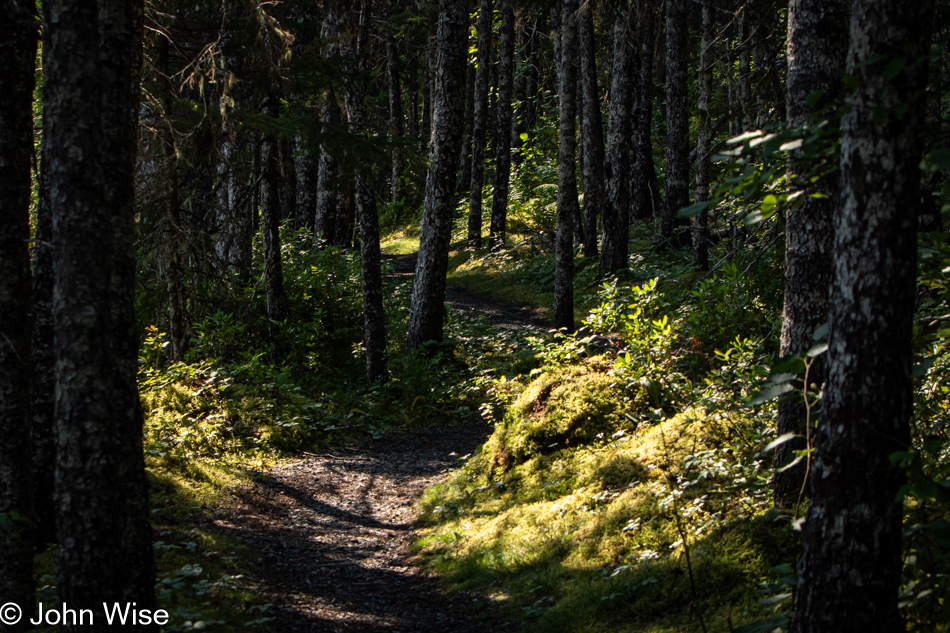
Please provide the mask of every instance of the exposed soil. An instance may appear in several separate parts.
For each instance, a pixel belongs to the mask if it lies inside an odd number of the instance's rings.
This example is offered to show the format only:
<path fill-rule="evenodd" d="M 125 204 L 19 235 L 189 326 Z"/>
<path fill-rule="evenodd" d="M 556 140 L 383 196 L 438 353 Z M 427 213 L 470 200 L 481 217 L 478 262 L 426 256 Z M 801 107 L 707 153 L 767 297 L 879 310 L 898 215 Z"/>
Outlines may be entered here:
<path fill-rule="evenodd" d="M 258 552 L 258 582 L 276 611 L 268 629 L 276 632 L 461 633 L 514 631 L 517 626 L 501 621 L 494 610 L 465 593 L 446 594 L 441 585 L 422 570 L 411 552 L 416 515 L 415 505 L 426 488 L 434 484 L 485 440 L 491 429 L 487 424 L 456 426 L 441 426 L 390 434 L 366 445 L 341 447 L 276 467 L 241 495 L 228 520 L 218 520 L 220 527 L 234 530 Z M 495 326 L 508 328 L 545 327 L 544 321 L 525 308 L 485 301 L 456 286 L 447 292 L 447 303 L 459 309 L 483 311 Z M 413 274 L 415 255 L 397 257 L 396 274 Z"/>

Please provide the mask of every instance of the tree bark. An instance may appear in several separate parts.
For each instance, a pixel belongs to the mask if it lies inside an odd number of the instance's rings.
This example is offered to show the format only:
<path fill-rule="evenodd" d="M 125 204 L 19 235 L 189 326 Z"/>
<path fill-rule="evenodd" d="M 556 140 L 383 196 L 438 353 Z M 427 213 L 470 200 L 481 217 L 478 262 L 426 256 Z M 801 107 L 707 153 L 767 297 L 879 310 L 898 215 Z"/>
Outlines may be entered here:
<path fill-rule="evenodd" d="M 269 133 L 264 136 L 261 151 L 261 227 L 263 243 L 264 277 L 268 319 L 271 323 L 271 338 L 274 345 L 277 324 L 286 317 L 286 298 L 283 286 L 280 233 L 281 213 L 279 197 L 280 178 L 279 157 L 276 134 Z M 271 92 L 265 99 L 264 114 L 276 121 L 279 116 L 279 98 L 275 92 Z"/>
<path fill-rule="evenodd" d="M 59 600 L 73 608 L 101 609 L 102 602 L 136 602 L 138 607 L 155 609 L 154 572 L 142 443 L 142 415 L 137 388 L 137 330 L 133 309 L 135 275 L 133 187 L 134 114 L 139 102 L 132 90 L 136 73 L 131 62 L 136 47 L 141 45 L 141 33 L 135 30 L 133 4 L 123 0 L 101 0 L 97 3 L 49 0 L 48 62 L 45 70 L 48 104 L 49 180 L 53 214 L 55 286 L 53 307 L 56 331 L 56 417 L 58 442 L 56 482 L 58 550 L 57 565 Z M 155 630 L 150 626 L 130 626 L 129 631 Z"/>
<path fill-rule="evenodd" d="M 448 252 L 455 201 L 456 181 L 461 138 L 464 85 L 468 18 L 464 0 L 440 0 L 437 38 L 438 46 L 434 100 L 435 104 L 433 141 L 431 145 L 420 239 L 420 247 L 411 303 L 408 336 L 408 349 L 416 349 L 426 341 L 442 341 L 445 285 L 448 263 Z"/>
<path fill-rule="evenodd" d="M 338 212 L 337 162 L 329 144 L 323 142 L 320 147 L 317 176 L 316 207 L 314 225 L 314 235 L 315 243 L 333 243 L 337 233 L 336 223 Z M 321 108 L 321 131 L 324 135 L 340 125 L 340 110 L 335 93 L 330 89 L 326 92 Z M 332 40 L 340 35 L 340 20 L 335 7 L 328 2 L 321 35 L 324 40 Z M 337 44 L 332 44 L 326 51 L 326 58 L 338 55 Z"/>
<path fill-rule="evenodd" d="M 399 60 L 394 33 L 392 25 L 387 22 L 385 35 L 387 40 L 385 44 L 389 117 L 389 128 L 390 136 L 393 146 L 391 154 L 392 166 L 390 182 L 391 203 L 396 204 L 402 199 L 401 185 L 402 171 L 402 150 L 400 145 L 404 132 Z"/>
<path fill-rule="evenodd" d="M 362 163 L 355 168 L 355 193 L 360 232 L 362 293 L 364 320 L 364 344 L 366 352 L 366 370 L 367 382 L 371 384 L 386 377 L 386 343 L 383 304 L 379 223 L 375 198 L 369 183 L 370 167 Z M 365 109 L 365 90 L 361 82 L 351 82 L 348 87 L 347 100 L 350 132 L 356 136 L 364 136 L 366 132 Z M 358 35 L 355 50 L 355 70 L 360 73 L 364 67 L 369 34 L 368 30 L 371 17 L 371 0 L 364 0 L 360 12 Z"/>
<path fill-rule="evenodd" d="M 607 130 L 607 154 L 604 174 L 605 190 L 605 204 L 603 210 L 603 229 L 600 274 L 608 275 L 627 268 L 628 256 L 629 173 L 630 157 L 631 103 L 634 96 L 632 83 L 633 59 L 630 32 L 632 8 L 628 8 L 615 20 L 613 28 L 613 50 L 610 95 L 610 109 Z"/>
<path fill-rule="evenodd" d="M 573 216 L 579 212 L 575 167 L 576 149 L 575 131 L 577 80 L 577 0 L 563 0 L 561 22 L 560 60 L 558 78 L 559 116 L 558 187 L 556 221 L 554 312 L 554 328 L 559 329 L 564 328 L 570 332 L 574 330 L 573 300 Z"/>
<path fill-rule="evenodd" d="M 633 173 L 631 197 L 631 219 L 643 219 L 656 216 L 661 205 L 653 155 L 652 138 L 653 100 L 653 77 L 655 42 L 656 6 L 655 0 L 645 0 L 639 6 L 637 17 L 639 26 L 639 55 L 635 66 L 637 70 L 633 124 Z"/>
<path fill-rule="evenodd" d="M 597 80 L 597 71 L 592 7 L 589 1 L 584 3 L 578 16 L 578 38 L 580 58 L 580 83 L 581 101 L 580 134 L 584 163 L 582 172 L 584 187 L 584 214 L 583 252 L 585 257 L 598 257 L 597 235 L 598 218 L 602 212 L 604 201 L 605 158 L 604 153 L 604 137 L 600 106 L 600 98 Z"/>
<path fill-rule="evenodd" d="M 509 0 L 501 0 L 500 10 L 502 17 L 500 36 L 498 100 L 496 110 L 495 152 L 496 156 L 489 243 L 489 248 L 504 245 L 507 219 L 507 208 L 511 162 L 512 108 L 514 72 L 514 14 Z"/>
<path fill-rule="evenodd" d="M 31 483 L 30 420 L 31 274 L 28 248 L 31 187 L 31 161 L 33 150 L 32 104 L 37 36 L 35 14 L 23 3 L 5 0 L 0 4 L 4 17 L 0 26 L 0 109 L 0 212 L 0 432 L 4 440 L 0 443 L 0 594 L 3 599 L 28 608 L 34 604 L 33 563 L 34 520 Z M 18 626 L 0 626 L 4 631 L 21 631 L 28 627 L 25 621 Z"/>
<path fill-rule="evenodd" d="M 793 631 L 811 632 L 905 631 L 897 606 L 902 560 L 902 501 L 895 498 L 906 477 L 904 469 L 890 461 L 895 452 L 911 450 L 909 424 L 912 414 L 912 336 L 915 301 L 917 213 L 919 202 L 920 125 L 928 70 L 929 32 L 935 14 L 932 0 L 910 3 L 899 0 L 857 0 L 853 5 L 847 66 L 857 79 L 857 88 L 847 100 L 849 111 L 844 117 L 841 154 L 840 201 L 836 214 L 827 380 L 810 482 L 812 499 L 804 528 L 798 601 Z M 893 78 L 885 79 L 885 69 L 896 60 L 903 65 Z"/>
<path fill-rule="evenodd" d="M 666 38 L 667 52 L 667 137 L 664 211 L 662 221 L 662 235 L 668 238 L 672 236 L 677 212 L 689 204 L 688 190 L 689 170 L 687 75 L 687 16 L 685 0 L 666 0 L 667 20 Z"/>
<path fill-rule="evenodd" d="M 785 290 L 780 355 L 802 354 L 814 345 L 813 334 L 828 318 L 828 295 L 832 272 L 832 251 L 834 240 L 833 218 L 838 186 L 838 173 L 825 174 L 817 184 L 828 198 L 814 198 L 806 194 L 797 205 L 789 209 L 786 219 L 786 245 Z M 793 0 L 789 6 L 787 47 L 788 71 L 787 81 L 789 126 L 805 127 L 813 110 L 808 107 L 808 96 L 815 91 L 825 92 L 817 107 L 837 106 L 843 97 L 844 87 L 840 77 L 844 74 L 848 43 L 849 2 L 845 0 Z M 801 493 L 806 471 L 803 461 L 799 466 L 775 474 L 773 485 L 775 505 L 788 508 L 796 502 Z M 778 403 L 777 433 L 781 435 L 792 432 L 803 436 L 806 411 L 804 400 L 797 398 Z M 810 173 L 822 166 L 811 160 L 804 164 L 791 165 L 793 187 L 800 190 L 814 188 Z M 794 452 L 806 448 L 804 436 L 778 446 L 773 461 L 777 470 L 791 461 Z M 825 380 L 824 357 L 818 357 L 809 372 L 809 381 L 820 387 Z M 828 116 L 837 118 L 833 109 Z"/>
<path fill-rule="evenodd" d="M 709 198 L 709 182 L 711 139 L 711 125 L 710 106 L 712 87 L 712 65 L 714 56 L 711 48 L 714 38 L 714 11 L 716 7 L 714 0 L 703 0 L 702 7 L 700 55 L 699 63 L 698 130 L 695 177 L 695 202 L 707 202 Z M 693 261 L 695 266 L 703 271 L 709 271 L 708 250 L 709 231 L 708 226 L 709 209 L 706 208 L 692 218 Z"/>
<path fill-rule="evenodd" d="M 481 246 L 482 216 L 482 190 L 484 174 L 484 158 L 487 130 L 489 64 L 490 66 L 492 0 L 481 0 L 477 25 L 477 48 L 475 85 L 474 92 L 475 96 L 473 116 L 471 164 L 471 179 L 469 195 L 469 209 L 467 239 L 470 244 L 476 248 Z"/>

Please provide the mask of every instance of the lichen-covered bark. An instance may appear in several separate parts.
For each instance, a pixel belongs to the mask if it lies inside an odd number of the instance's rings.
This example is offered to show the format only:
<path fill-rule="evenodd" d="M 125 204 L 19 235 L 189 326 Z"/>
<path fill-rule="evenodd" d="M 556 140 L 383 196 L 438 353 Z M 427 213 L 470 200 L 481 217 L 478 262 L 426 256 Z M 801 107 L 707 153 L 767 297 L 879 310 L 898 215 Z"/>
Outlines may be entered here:
<path fill-rule="evenodd" d="M 798 205 L 789 209 L 786 219 L 786 246 L 785 291 L 780 352 L 782 356 L 804 353 L 815 344 L 812 333 L 828 320 L 828 297 L 834 236 L 833 219 L 838 183 L 838 173 L 824 174 L 817 185 L 827 198 L 802 197 Z M 787 80 L 789 125 L 796 128 L 806 125 L 811 111 L 807 106 L 809 94 L 823 90 L 824 96 L 816 107 L 834 106 L 827 115 L 836 119 L 835 108 L 843 97 L 843 76 L 848 43 L 848 22 L 851 3 L 845 0 L 793 0 L 789 5 L 787 48 L 788 70 Z M 805 475 L 805 462 L 797 466 L 776 474 L 773 483 L 775 505 L 788 507 L 795 503 L 800 495 Z M 806 409 L 803 399 L 796 399 L 779 402 L 776 433 L 780 435 L 791 432 L 803 435 Z M 822 168 L 818 162 L 792 163 L 792 183 L 796 189 L 813 189 L 812 172 Z M 792 460 L 794 451 L 805 448 L 804 436 L 778 446 L 774 459 L 776 468 L 780 469 Z M 809 373 L 809 381 L 819 386 L 824 382 L 824 358 L 819 356 Z"/>
<path fill-rule="evenodd" d="M 602 223 L 603 231 L 600 270 L 602 274 L 610 274 L 627 268 L 628 254 L 629 201 L 631 152 L 629 143 L 632 121 L 634 51 L 630 30 L 632 9 L 628 8 L 615 19 L 613 26 L 613 50 L 611 68 L 610 106 L 607 130 L 607 149 L 604 172 L 604 205 L 602 211 Z"/>
<path fill-rule="evenodd" d="M 509 0 L 501 0 L 500 11 L 502 15 L 502 21 L 500 33 L 498 96 L 496 111 L 495 151 L 496 157 L 490 228 L 489 247 L 493 248 L 496 244 L 503 245 L 505 240 L 507 216 L 507 208 L 511 162 L 512 107 L 514 72 L 514 14 Z"/>
<path fill-rule="evenodd" d="M 134 47 L 141 45 L 141 33 L 134 28 L 134 9 L 128 0 L 100 0 L 96 3 L 73 0 L 49 0 L 46 83 L 49 180 L 53 225 L 55 284 L 53 310 L 57 335 L 56 358 L 56 418 L 57 452 L 56 488 L 58 541 L 57 566 L 59 600 L 73 608 L 101 609 L 102 602 L 136 602 L 139 607 L 154 608 L 154 570 L 141 436 L 142 415 L 137 388 L 137 329 L 133 308 L 135 275 L 133 187 L 133 113 L 138 104 L 132 62 Z M 128 626 L 129 631 L 150 630 L 154 627 Z"/>
<path fill-rule="evenodd" d="M 672 236 L 677 210 L 688 206 L 689 156 L 688 134 L 689 130 L 687 91 L 687 18 L 685 0 L 666 0 L 666 78 L 667 138 L 665 180 L 665 196 L 661 230 L 664 237 Z"/>
<path fill-rule="evenodd" d="M 481 247 L 482 216 L 482 190 L 484 174 L 484 155 L 487 132 L 488 104 L 488 87 L 491 41 L 491 24 L 492 0 L 481 0 L 477 25 L 477 45 L 472 136 L 471 169 L 471 177 L 469 193 L 469 209 L 467 239 L 469 243 L 476 247 Z"/>
<path fill-rule="evenodd" d="M 265 291 L 267 305 L 267 313 L 272 329 L 286 316 L 286 298 L 283 285 L 280 232 L 281 212 L 279 200 L 279 187 L 280 179 L 279 156 L 276 136 L 272 134 L 264 135 L 261 151 L 261 225 L 263 249 Z M 266 115 L 275 119 L 279 116 L 279 97 L 273 92 L 266 97 L 264 109 Z"/>
<path fill-rule="evenodd" d="M 577 0 L 563 0 L 561 22 L 560 62 L 558 75 L 559 119 L 558 184 L 556 225 L 554 311 L 554 327 L 574 331 L 573 298 L 573 216 L 579 212 L 575 167 L 576 149 L 575 131 L 577 80 Z"/>
<path fill-rule="evenodd" d="M 25 606 L 33 604 L 34 589 L 32 576 L 33 514 L 31 494 L 30 406 L 31 278 L 28 247 L 31 186 L 30 166 L 33 148 L 32 101 L 37 34 L 36 22 L 28 4 L 5 0 L 0 5 L 4 17 L 0 26 L 0 68 L 4 69 L 0 83 L 0 243 L 0 435 L 0 517 L 0 593 L 4 602 L 9 601 Z M 23 622 L 19 627 L 0 626 L 4 630 L 15 631 L 27 629 Z"/>
<path fill-rule="evenodd" d="M 442 341 L 444 300 L 449 244 L 455 200 L 456 181 L 461 140 L 463 107 L 461 100 L 464 93 L 467 19 L 466 4 L 463 0 L 440 0 L 437 37 L 437 57 L 434 96 L 434 122 L 421 230 L 419 254 L 411 302 L 408 335 L 408 347 L 415 350 L 426 341 Z"/>
<path fill-rule="evenodd" d="M 709 200 L 709 184 L 711 127 L 710 104 L 712 85 L 712 64 L 714 55 L 711 50 L 713 40 L 715 0 L 703 0 L 702 8 L 699 71 L 698 119 L 699 117 L 695 179 L 695 198 L 697 202 L 705 202 Z M 704 209 L 700 214 L 692 218 L 693 231 L 692 235 L 694 264 L 701 270 L 705 271 L 709 269 L 708 252 L 708 209 Z"/>
<path fill-rule="evenodd" d="M 645 0 L 639 4 L 636 16 L 639 27 L 639 54 L 635 66 L 637 70 L 633 120 L 632 170 L 634 175 L 631 184 L 630 214 L 632 219 L 641 219 L 657 216 L 661 204 L 653 156 L 652 139 L 653 95 L 653 77 L 655 42 L 655 31 L 657 4 L 656 0 Z"/>
<path fill-rule="evenodd" d="M 371 189 L 369 179 L 371 166 L 359 165 L 355 174 L 355 195 L 360 234 L 361 262 L 361 277 L 364 320 L 364 344 L 366 352 L 366 374 L 368 384 L 386 377 L 386 344 L 383 302 L 379 224 L 375 196 Z M 366 135 L 365 90 L 361 83 L 352 82 L 347 89 L 347 104 L 349 128 L 353 135 L 362 136 Z M 358 40 L 356 44 L 354 70 L 360 73 L 365 66 L 366 49 L 368 42 L 371 13 L 371 0 L 364 0 L 360 11 Z"/>
<path fill-rule="evenodd" d="M 927 0 L 911 3 L 900 0 L 857 0 L 853 5 L 847 66 L 858 80 L 843 121 L 839 207 L 836 211 L 827 380 L 810 481 L 812 499 L 804 528 L 798 601 L 793 631 L 804 632 L 899 631 L 905 628 L 896 606 L 901 569 L 902 503 L 894 498 L 907 475 L 889 459 L 895 452 L 911 450 L 909 424 L 912 413 L 912 337 L 915 288 L 920 139 L 916 129 L 921 120 L 934 3 Z M 883 71 L 895 60 L 904 60 L 902 69 L 888 81 Z"/>
<path fill-rule="evenodd" d="M 308 147 L 302 134 L 298 132 L 294 137 L 295 150 L 294 159 L 294 166 L 296 178 L 295 228 L 299 230 L 307 226 L 312 226 L 316 211 L 315 180 L 316 168 L 312 153 Z"/>
<path fill-rule="evenodd" d="M 604 193 L 603 186 L 605 175 L 604 137 L 600 106 L 600 97 L 598 88 L 593 19 L 591 3 L 587 2 L 580 9 L 578 17 L 578 41 L 580 57 L 580 92 L 581 96 L 580 137 L 584 162 L 582 171 L 584 187 L 584 217 L 583 250 L 585 258 L 598 256 L 597 233 L 598 217 L 602 214 Z"/>

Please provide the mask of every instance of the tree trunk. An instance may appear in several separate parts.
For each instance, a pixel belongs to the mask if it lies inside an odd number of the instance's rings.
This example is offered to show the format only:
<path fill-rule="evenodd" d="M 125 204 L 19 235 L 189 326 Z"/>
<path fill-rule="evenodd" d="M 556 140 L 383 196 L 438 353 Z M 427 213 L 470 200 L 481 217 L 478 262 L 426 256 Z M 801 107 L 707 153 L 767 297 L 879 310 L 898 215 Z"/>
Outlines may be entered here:
<path fill-rule="evenodd" d="M 474 65 L 466 63 L 466 77 L 464 98 L 463 133 L 460 154 L 460 163 L 458 185 L 458 194 L 468 196 L 471 182 L 471 157 L 474 110 L 475 77 L 476 71 Z"/>
<path fill-rule="evenodd" d="M 576 14 L 578 7 L 578 0 L 564 0 L 562 5 L 559 77 L 559 126 L 558 187 L 556 221 L 555 276 L 554 303 L 554 329 L 566 328 L 569 332 L 574 331 L 573 298 L 573 216 L 579 212 L 575 166 L 576 146 L 575 131 L 577 76 L 577 25 Z"/>
<path fill-rule="evenodd" d="M 371 166 L 362 164 L 356 166 L 355 179 L 355 193 L 360 233 L 362 294 L 364 319 L 364 343 L 366 351 L 366 368 L 367 382 L 371 384 L 386 377 L 386 345 L 381 266 L 380 234 L 376 203 L 369 181 Z M 365 111 L 365 94 L 363 84 L 352 81 L 347 90 L 347 104 L 350 132 L 356 136 L 364 136 L 366 132 Z M 360 13 L 358 36 L 355 51 L 355 69 L 357 73 L 363 71 L 369 34 L 368 29 L 371 16 L 371 0 L 364 0 Z"/>
<path fill-rule="evenodd" d="M 602 125 L 595 53 L 596 46 L 591 5 L 588 1 L 581 8 L 578 18 L 578 39 L 580 58 L 580 83 L 581 101 L 580 134 L 584 164 L 582 169 L 584 188 L 584 217 L 583 252 L 585 257 L 598 257 L 597 234 L 598 218 L 602 212 L 604 201 L 603 185 L 605 177 L 604 135 Z"/>
<path fill-rule="evenodd" d="M 793 631 L 806 632 L 905 631 L 897 606 L 902 563 L 902 501 L 895 498 L 906 479 L 904 468 L 890 460 L 896 452 L 911 450 L 909 423 L 912 416 L 912 338 L 915 295 L 920 141 L 917 127 L 921 121 L 935 3 L 928 0 L 911 3 L 900 0 L 854 1 L 847 66 L 857 79 L 857 88 L 847 100 L 849 109 L 843 120 L 839 205 L 836 212 L 827 381 L 810 480 L 812 499 L 804 528 L 798 601 Z M 898 59 L 902 65 L 895 76 L 885 79 L 885 72 Z"/>
<path fill-rule="evenodd" d="M 688 134 L 689 128 L 687 90 L 687 16 L 685 0 L 666 0 L 667 20 L 666 38 L 667 52 L 667 140 L 665 182 L 666 193 L 662 223 L 662 235 L 668 238 L 672 236 L 677 212 L 688 205 L 689 157 Z"/>
<path fill-rule="evenodd" d="M 424 65 L 423 109 L 422 114 L 421 133 L 427 149 L 432 141 L 434 119 L 433 106 L 435 85 L 440 80 L 436 77 L 437 35 L 437 17 L 431 15 L 431 7 L 428 23 L 428 36 L 425 50 Z"/>
<path fill-rule="evenodd" d="M 31 485 L 30 418 L 31 278 L 28 244 L 31 189 L 31 161 L 33 150 L 32 104 L 37 33 L 33 12 L 23 3 L 5 0 L 0 4 L 4 16 L 0 30 L 0 68 L 4 68 L 0 86 L 0 183 L 0 314 L 0 431 L 4 440 L 0 443 L 0 591 L 3 602 L 10 601 L 30 610 L 34 602 L 33 565 L 34 520 Z M 19 627 L 2 627 L 10 631 L 27 629 L 25 620 Z"/>
<path fill-rule="evenodd" d="M 306 140 L 301 132 L 297 132 L 294 136 L 295 151 L 294 164 L 296 179 L 295 229 L 299 230 L 313 225 L 316 211 L 315 182 L 316 168 L 313 157 Z"/>
<path fill-rule="evenodd" d="M 53 214 L 55 283 L 54 314 L 57 337 L 56 364 L 56 418 L 58 445 L 56 481 L 58 550 L 57 565 L 59 600 L 73 608 L 101 609 L 102 602 L 136 602 L 138 607 L 154 609 L 154 571 L 141 433 L 143 421 L 136 381 L 138 332 L 133 310 L 135 276 L 133 186 L 134 115 L 139 101 L 131 89 L 137 74 L 131 63 L 134 48 L 141 45 L 141 33 L 134 30 L 134 8 L 125 0 L 101 0 L 97 4 L 72 0 L 49 0 L 48 62 L 45 69 L 48 108 L 49 178 Z M 130 626 L 129 631 L 155 630 L 150 626 Z"/>
<path fill-rule="evenodd" d="M 610 108 L 607 130 L 607 154 L 604 174 L 605 190 L 605 204 L 603 210 L 603 229 L 600 271 L 604 276 L 627 268 L 628 256 L 629 173 L 630 157 L 631 102 L 634 96 L 632 83 L 633 59 L 630 28 L 632 8 L 627 8 L 624 13 L 615 20 L 613 28 L 613 54 L 611 66 Z"/>
<path fill-rule="evenodd" d="M 433 98 L 435 103 L 435 128 L 430 152 L 417 267 L 411 303 L 408 336 L 408 349 L 416 349 L 426 341 L 442 341 L 445 284 L 448 264 L 448 253 L 455 202 L 456 181 L 461 140 L 465 67 L 467 48 L 467 9 L 464 0 L 440 0 L 437 39 L 438 44 L 436 82 Z"/>
<path fill-rule="evenodd" d="M 336 220 L 338 215 L 337 190 L 337 163 L 329 144 L 321 144 L 318 163 L 316 194 L 316 207 L 314 225 L 314 235 L 315 243 L 333 244 L 337 233 Z M 340 110 L 335 93 L 330 88 L 325 95 L 321 108 L 321 132 L 325 134 L 340 125 Z M 332 41 L 340 35 L 340 20 L 335 8 L 328 3 L 320 38 Z M 338 55 L 337 44 L 331 44 L 325 52 L 327 58 Z"/>
<path fill-rule="evenodd" d="M 712 66 L 714 55 L 711 49 L 714 38 L 714 20 L 715 0 L 702 0 L 701 37 L 699 67 L 698 128 L 696 168 L 695 173 L 695 202 L 705 202 L 709 200 L 709 183 L 711 140 L 711 125 L 710 106 L 712 87 Z M 708 207 L 692 218 L 693 264 L 703 271 L 709 271 L 708 250 L 709 231 L 708 226 L 709 211 Z"/>
<path fill-rule="evenodd" d="M 283 286 L 280 233 L 281 213 L 279 197 L 280 178 L 279 155 L 276 135 L 268 134 L 264 136 L 261 151 L 261 227 L 263 243 L 264 277 L 267 306 L 267 316 L 271 323 L 271 333 L 272 345 L 275 345 L 276 324 L 286 317 L 286 298 Z M 275 92 L 271 92 L 265 99 L 264 114 L 276 121 L 279 115 L 279 98 Z"/>
<path fill-rule="evenodd" d="M 477 25 L 477 46 L 472 137 L 471 170 L 467 240 L 474 247 L 481 247 L 482 213 L 482 190 L 484 174 L 484 160 L 488 106 L 488 87 L 491 41 L 491 24 L 492 0 L 481 0 Z"/>
<path fill-rule="evenodd" d="M 391 154 L 392 164 L 390 183 L 391 202 L 396 205 L 402 198 L 401 186 L 402 168 L 402 150 L 400 146 L 403 135 L 403 122 L 402 93 L 400 79 L 399 57 L 392 25 L 387 22 L 386 29 L 386 42 L 385 46 L 389 115 L 389 129 L 391 141 L 394 143 Z"/>
<path fill-rule="evenodd" d="M 750 130 L 753 126 L 753 119 L 751 115 L 751 51 L 752 43 L 750 35 L 749 5 L 743 5 L 737 20 L 739 56 L 739 67 L 737 84 L 739 113 L 739 124 L 742 130 Z"/>
<path fill-rule="evenodd" d="M 653 77 L 655 42 L 655 17 L 656 5 L 655 0 L 646 0 L 640 5 L 637 17 L 639 26 L 639 52 L 638 59 L 634 66 L 637 70 L 633 124 L 632 171 L 635 176 L 632 180 L 631 195 L 631 218 L 636 219 L 643 219 L 656 216 L 659 206 L 659 190 L 653 157 L 652 136 L 653 101 Z"/>
<path fill-rule="evenodd" d="M 496 153 L 494 182 L 490 229 L 489 248 L 504 245 L 507 219 L 507 208 L 511 162 L 512 110 L 514 71 L 514 15 L 509 0 L 501 0 L 500 10 L 502 17 L 500 36 L 500 52 L 498 96 L 496 111 L 495 149 Z"/>
<path fill-rule="evenodd" d="M 838 185 L 837 171 L 826 175 L 817 183 L 826 198 L 801 197 L 799 204 L 789 209 L 786 219 L 786 244 L 785 291 L 780 356 L 804 353 L 815 344 L 813 334 L 828 318 L 828 293 L 832 274 L 833 218 Z M 848 21 L 851 3 L 845 0 L 793 0 L 789 6 L 788 33 L 788 73 L 787 80 L 789 125 L 796 128 L 807 125 L 812 109 L 808 108 L 808 96 L 815 91 L 824 91 L 819 108 L 838 105 L 843 97 L 843 76 L 848 44 Z M 775 505 L 789 507 L 796 502 L 801 493 L 806 470 L 803 462 L 798 466 L 776 474 L 773 483 Z M 781 435 L 792 432 L 803 436 L 806 411 L 804 400 L 797 398 L 778 403 L 777 433 Z M 810 180 L 813 171 L 821 167 L 819 162 L 790 165 L 793 187 L 804 190 L 815 187 Z M 774 457 L 777 470 L 791 461 L 794 452 L 806 448 L 804 436 L 778 446 Z M 824 358 L 819 356 L 809 372 L 809 381 L 820 387 L 825 380 Z"/>

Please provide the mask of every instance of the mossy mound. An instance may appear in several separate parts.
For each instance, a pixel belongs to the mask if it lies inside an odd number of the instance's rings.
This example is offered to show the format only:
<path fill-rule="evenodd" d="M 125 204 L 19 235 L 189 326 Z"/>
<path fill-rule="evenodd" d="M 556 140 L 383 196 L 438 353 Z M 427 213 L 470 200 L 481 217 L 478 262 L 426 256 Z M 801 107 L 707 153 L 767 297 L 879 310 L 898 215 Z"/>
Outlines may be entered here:
<path fill-rule="evenodd" d="M 769 506 L 768 469 L 752 446 L 760 446 L 761 423 L 737 415 L 707 414 L 694 408 L 654 425 L 627 432 L 621 399 L 609 376 L 583 368 L 539 377 L 525 391 L 484 448 L 448 480 L 427 492 L 422 504 L 423 517 L 429 524 L 419 544 L 430 565 L 463 588 L 480 591 L 510 606 L 531 631 L 698 631 L 701 627 L 689 605 L 695 603 L 712 631 L 768 617 L 761 583 L 774 583 L 779 574 L 770 568 L 794 561 L 798 539 L 787 523 L 764 514 Z M 578 422 L 564 411 L 583 399 L 603 402 L 597 415 Z M 577 443 L 550 449 L 545 442 L 570 430 L 585 429 L 576 435 Z M 512 457 L 507 469 L 498 469 L 502 450 Z"/>
<path fill-rule="evenodd" d="M 489 456 L 491 468 L 503 472 L 534 457 L 554 452 L 561 449 L 586 445 L 608 438 L 619 430 L 630 428 L 631 424 L 624 415 L 623 393 L 615 378 L 597 370 L 596 367 L 578 366 L 545 372 L 532 381 L 508 410 L 485 449 Z"/>

